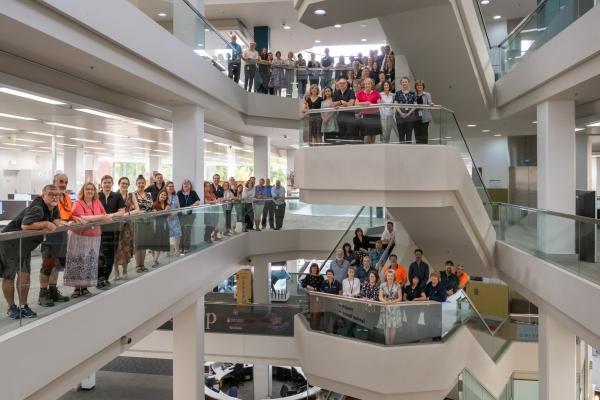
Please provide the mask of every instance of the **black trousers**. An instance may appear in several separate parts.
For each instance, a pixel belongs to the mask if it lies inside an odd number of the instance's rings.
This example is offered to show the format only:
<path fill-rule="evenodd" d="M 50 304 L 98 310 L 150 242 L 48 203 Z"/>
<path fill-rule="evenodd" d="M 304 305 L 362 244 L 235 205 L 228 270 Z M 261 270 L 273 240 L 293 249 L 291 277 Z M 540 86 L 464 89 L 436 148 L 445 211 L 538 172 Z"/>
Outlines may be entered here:
<path fill-rule="evenodd" d="M 256 74 L 256 65 L 254 64 L 246 64 L 244 68 L 245 75 L 244 88 L 246 90 L 251 92 L 253 87 L 255 74 Z"/>
<path fill-rule="evenodd" d="M 100 255 L 98 261 L 98 281 L 107 281 L 109 278 L 112 271 L 115 258 L 115 255 L 119 240 L 119 231 L 109 231 L 107 232 L 102 232 L 100 246 Z"/>
<path fill-rule="evenodd" d="M 415 140 L 417 144 L 428 144 L 428 130 L 429 122 L 424 123 L 420 121 L 416 121 L 414 125 Z"/>
<path fill-rule="evenodd" d="M 240 75 L 240 71 L 241 67 L 240 63 L 231 63 L 231 61 L 228 65 L 228 74 L 229 78 L 234 80 L 237 84 L 239 81 Z"/>
<path fill-rule="evenodd" d="M 247 229 L 253 229 L 254 221 L 254 214 L 253 207 L 252 203 L 247 203 L 242 205 L 244 205 L 244 219 L 246 226 Z"/>
<path fill-rule="evenodd" d="M 301 98 L 303 98 L 306 92 L 307 83 L 307 79 L 301 79 L 297 81 L 298 93 L 299 93 L 298 97 Z"/>
<path fill-rule="evenodd" d="M 275 210 L 275 206 L 273 202 L 274 201 L 267 201 L 264 206 L 262 214 L 261 224 L 263 228 L 265 228 L 267 223 L 267 218 L 268 216 L 269 227 L 272 229 L 276 228 L 275 227 L 274 220 Z"/>
<path fill-rule="evenodd" d="M 414 125 L 413 121 L 402 121 L 399 117 L 397 120 L 397 127 L 399 135 L 399 142 L 408 144 L 412 143 L 412 137 L 413 125 Z"/>
<path fill-rule="evenodd" d="M 179 216 L 182 230 L 181 244 L 180 244 L 182 252 L 187 252 L 191 250 L 192 244 L 192 233 L 194 222 L 196 215 L 191 213 L 189 214 L 184 214 Z"/>
<path fill-rule="evenodd" d="M 230 208 L 229 210 L 225 209 L 226 230 L 228 230 L 232 229 L 232 211 Z"/>
<path fill-rule="evenodd" d="M 275 229 L 278 230 L 282 228 L 284 216 L 285 216 L 286 204 L 284 203 L 279 205 L 274 205 L 275 210 Z"/>

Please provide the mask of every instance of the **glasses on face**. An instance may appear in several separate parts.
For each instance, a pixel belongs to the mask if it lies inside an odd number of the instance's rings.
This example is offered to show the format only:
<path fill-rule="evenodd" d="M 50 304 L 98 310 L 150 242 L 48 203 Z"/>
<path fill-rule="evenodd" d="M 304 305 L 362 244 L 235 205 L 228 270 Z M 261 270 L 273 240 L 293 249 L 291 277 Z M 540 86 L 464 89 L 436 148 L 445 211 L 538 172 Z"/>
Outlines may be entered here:
<path fill-rule="evenodd" d="M 50 193 L 46 193 L 46 197 L 47 196 L 51 198 L 57 198 L 61 195 L 59 193 L 49 192 Z"/>

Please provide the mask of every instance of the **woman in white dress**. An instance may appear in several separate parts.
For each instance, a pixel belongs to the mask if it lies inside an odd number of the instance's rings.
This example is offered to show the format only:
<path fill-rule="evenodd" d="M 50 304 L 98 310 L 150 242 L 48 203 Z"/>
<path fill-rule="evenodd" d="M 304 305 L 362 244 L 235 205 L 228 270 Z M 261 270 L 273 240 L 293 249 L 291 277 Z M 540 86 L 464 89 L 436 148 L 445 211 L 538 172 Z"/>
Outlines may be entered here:
<path fill-rule="evenodd" d="M 381 138 L 383 143 L 390 143 L 391 136 L 392 132 L 396 132 L 397 137 L 397 131 L 395 118 L 394 116 L 395 112 L 394 108 L 390 107 L 380 107 L 380 114 L 382 129 L 382 136 Z M 381 104 L 392 104 L 394 101 L 394 95 L 391 91 L 391 83 L 388 81 L 383 81 L 382 86 L 382 92 L 380 93 L 381 99 Z"/>
<path fill-rule="evenodd" d="M 395 272 L 391 269 L 386 272 L 385 281 L 380 286 L 379 295 L 379 299 L 383 304 L 379 320 L 377 326 L 384 329 L 385 337 L 385 344 L 389 345 L 394 344 L 396 329 L 402 325 L 402 315 L 401 310 L 396 304 L 402 301 L 402 289 L 400 285 L 395 282 Z"/>

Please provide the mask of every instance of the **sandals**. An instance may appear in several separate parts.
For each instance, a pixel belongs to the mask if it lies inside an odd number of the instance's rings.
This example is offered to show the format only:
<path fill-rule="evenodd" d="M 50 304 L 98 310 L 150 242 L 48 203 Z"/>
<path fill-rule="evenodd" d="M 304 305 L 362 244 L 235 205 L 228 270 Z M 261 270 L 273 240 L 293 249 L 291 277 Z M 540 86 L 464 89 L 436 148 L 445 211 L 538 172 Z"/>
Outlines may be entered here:
<path fill-rule="evenodd" d="M 72 300 L 73 299 L 80 297 L 82 294 L 82 293 L 81 289 L 77 288 L 76 288 L 71 296 Z"/>

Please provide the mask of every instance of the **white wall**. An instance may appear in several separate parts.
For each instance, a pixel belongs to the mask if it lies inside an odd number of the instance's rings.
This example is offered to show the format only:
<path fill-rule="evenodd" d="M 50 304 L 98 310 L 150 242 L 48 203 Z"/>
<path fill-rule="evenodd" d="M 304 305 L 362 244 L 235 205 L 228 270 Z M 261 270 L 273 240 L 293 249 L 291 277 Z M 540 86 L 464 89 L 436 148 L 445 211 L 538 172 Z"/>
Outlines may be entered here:
<path fill-rule="evenodd" d="M 0 149 L 0 199 L 6 199 L 9 193 L 40 193 L 45 184 L 52 183 L 51 158 L 50 153 L 40 153 L 16 150 L 14 151 Z"/>
<path fill-rule="evenodd" d="M 468 145 L 476 165 L 483 169 L 483 179 L 486 186 L 492 188 L 508 188 L 509 175 L 508 170 L 510 163 L 507 140 L 506 136 L 498 137 L 489 137 L 467 138 Z"/>
<path fill-rule="evenodd" d="M 491 46 L 497 46 L 501 41 L 505 39 L 507 35 L 507 24 L 505 20 L 500 22 L 486 22 L 486 27 Z"/>

